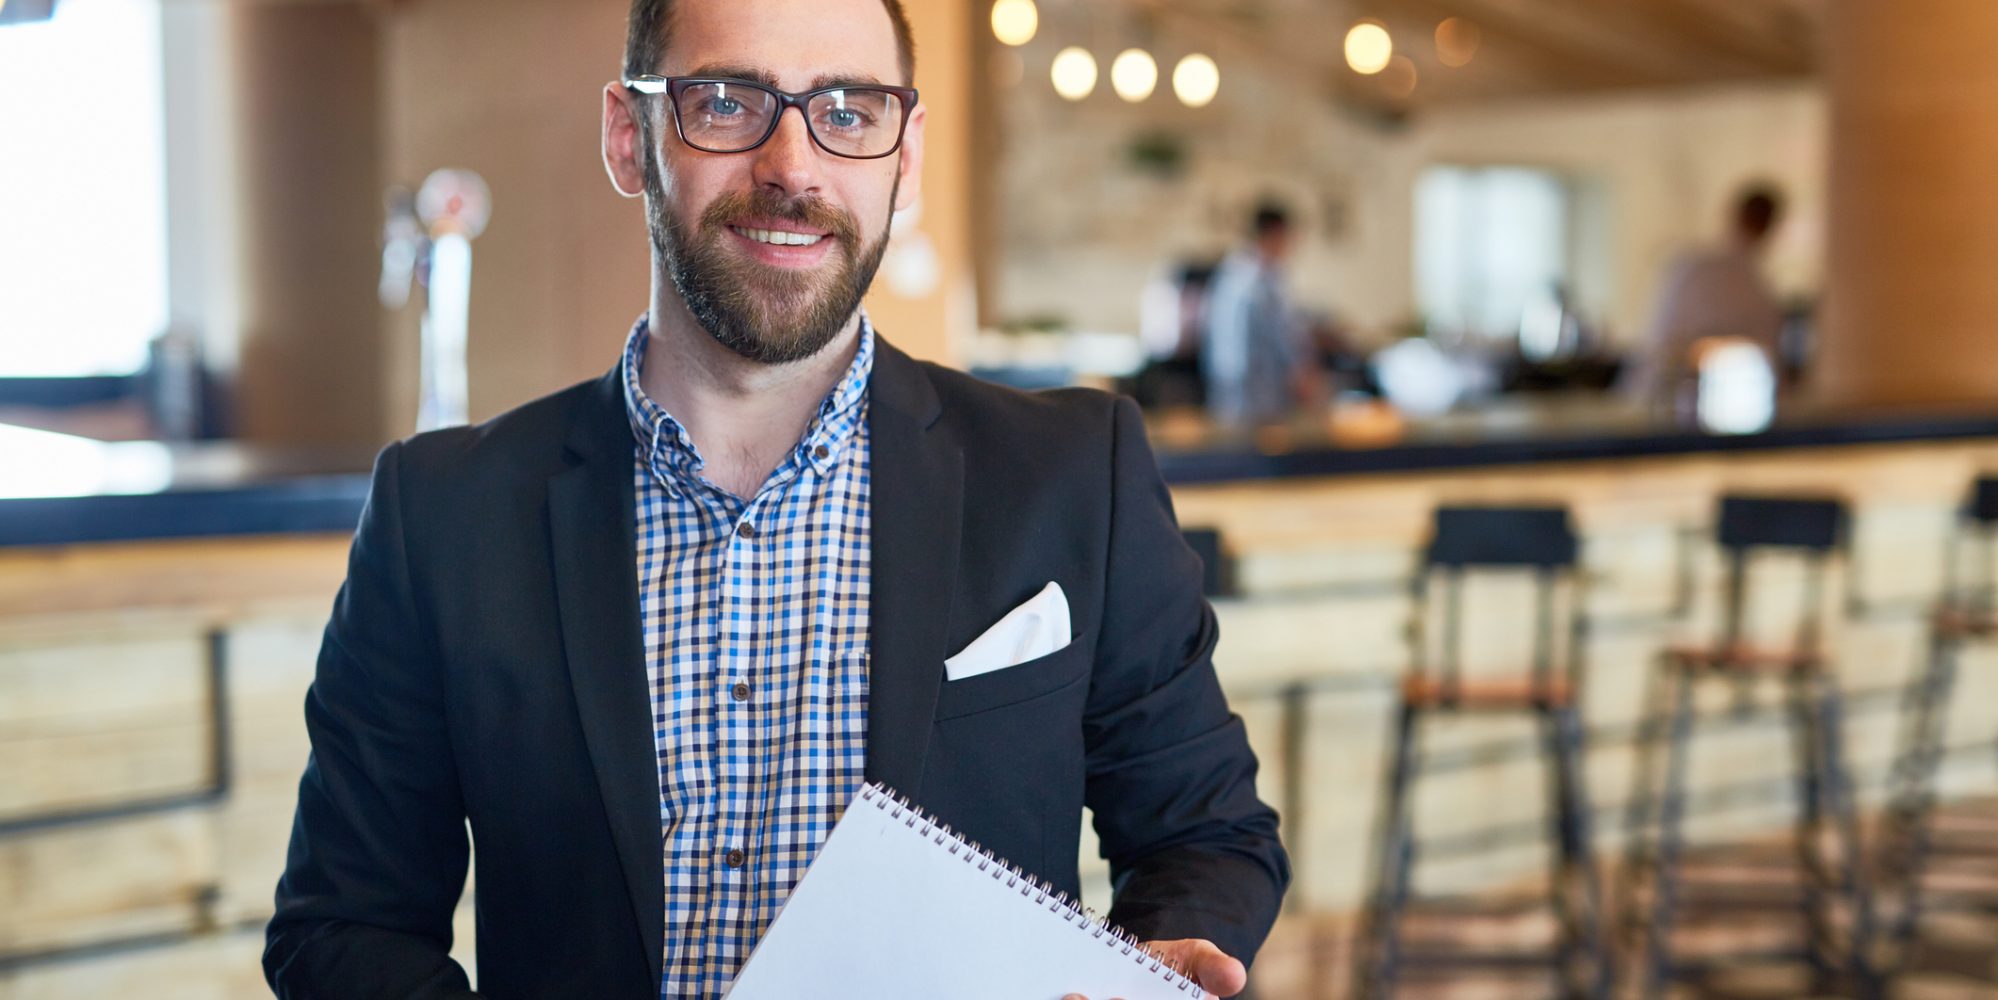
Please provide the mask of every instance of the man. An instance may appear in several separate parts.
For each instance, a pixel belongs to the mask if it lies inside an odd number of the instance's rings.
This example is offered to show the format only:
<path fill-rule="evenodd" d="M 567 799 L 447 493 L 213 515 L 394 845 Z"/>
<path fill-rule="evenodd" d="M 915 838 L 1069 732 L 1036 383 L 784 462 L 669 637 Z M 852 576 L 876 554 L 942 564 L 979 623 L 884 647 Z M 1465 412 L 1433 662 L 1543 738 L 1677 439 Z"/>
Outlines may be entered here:
<path fill-rule="evenodd" d="M 1252 218 L 1252 240 L 1223 259 L 1209 285 L 1202 359 L 1209 413 L 1220 423 L 1232 426 L 1249 426 L 1280 421 L 1290 414 L 1301 375 L 1304 354 L 1283 284 L 1282 265 L 1290 251 L 1292 236 L 1288 213 L 1276 204 L 1259 205 Z"/>
<path fill-rule="evenodd" d="M 1743 192 L 1733 207 L 1728 237 L 1721 247 L 1687 254 L 1675 261 L 1667 276 L 1654 321 L 1632 370 L 1621 380 L 1625 391 L 1636 399 L 1669 406 L 1687 376 L 1697 371 L 1696 347 L 1715 338 L 1741 338 L 1761 348 L 1773 372 L 1781 370 L 1778 345 L 1783 323 L 1783 310 L 1760 271 L 1760 260 L 1783 211 L 1781 197 L 1774 189 L 1756 185 Z"/>
<path fill-rule="evenodd" d="M 383 451 L 305 709 L 313 743 L 264 966 L 281 997 L 454 997 L 472 994 L 448 951 L 471 838 L 476 839 L 479 995 L 502 997 L 718 997 L 863 779 L 888 784 L 999 854 L 1074 893 L 1081 809 L 1090 805 L 1118 890 L 1111 916 L 1222 995 L 1239 992 L 1289 876 L 1272 812 L 1253 795 L 1254 761 L 1210 664 L 1215 628 L 1132 404 L 1093 392 L 1022 395 L 912 360 L 875 335 L 857 305 L 879 262 L 891 212 L 917 195 L 926 111 L 913 100 L 909 30 L 896 0 L 635 0 L 623 82 L 603 93 L 603 159 L 618 191 L 644 196 L 654 249 L 652 301 L 610 373 L 477 426 L 420 435 Z M 1070 641 L 1049 654 L 968 675 L 945 663 L 1024 602 L 1065 602 Z"/>

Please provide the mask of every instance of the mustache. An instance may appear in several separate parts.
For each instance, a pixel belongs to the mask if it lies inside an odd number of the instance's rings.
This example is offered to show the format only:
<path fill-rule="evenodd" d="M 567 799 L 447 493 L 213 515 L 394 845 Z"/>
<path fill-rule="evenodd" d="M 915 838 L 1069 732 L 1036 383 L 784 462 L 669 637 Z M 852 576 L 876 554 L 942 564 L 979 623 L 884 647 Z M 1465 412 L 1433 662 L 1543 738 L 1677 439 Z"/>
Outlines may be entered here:
<path fill-rule="evenodd" d="M 834 207 L 816 196 L 787 197 L 769 188 L 759 188 L 744 192 L 733 192 L 719 196 L 703 211 L 701 223 L 704 231 L 717 231 L 738 219 L 746 217 L 776 219 L 823 231 L 850 247 L 859 239 L 858 227 L 850 214 Z"/>

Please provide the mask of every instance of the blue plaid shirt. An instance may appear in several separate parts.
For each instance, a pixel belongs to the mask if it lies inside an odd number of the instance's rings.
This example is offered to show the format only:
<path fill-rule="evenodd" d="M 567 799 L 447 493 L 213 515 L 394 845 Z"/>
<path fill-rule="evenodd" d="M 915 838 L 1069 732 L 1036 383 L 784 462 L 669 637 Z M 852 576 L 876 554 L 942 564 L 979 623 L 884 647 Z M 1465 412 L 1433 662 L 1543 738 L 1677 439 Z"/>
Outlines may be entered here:
<path fill-rule="evenodd" d="M 662 998 L 716 998 L 724 991 L 862 782 L 869 674 L 870 460 L 866 415 L 875 335 L 863 317 L 857 354 L 797 445 L 751 499 L 735 497 L 700 475 L 704 462 L 684 427 L 642 391 L 640 379 L 649 325 L 643 316 L 629 336 L 622 362 L 627 406 L 635 441 L 637 570 L 657 755 L 665 854 Z"/>

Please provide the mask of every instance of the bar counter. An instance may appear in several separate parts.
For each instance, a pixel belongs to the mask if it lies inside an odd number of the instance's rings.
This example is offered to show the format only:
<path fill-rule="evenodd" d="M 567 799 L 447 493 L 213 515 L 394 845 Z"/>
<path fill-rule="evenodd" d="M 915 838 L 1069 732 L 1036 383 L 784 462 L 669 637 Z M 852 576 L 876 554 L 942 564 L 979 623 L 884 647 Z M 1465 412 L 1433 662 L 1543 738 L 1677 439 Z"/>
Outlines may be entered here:
<path fill-rule="evenodd" d="M 1998 409 L 1796 414 L 1759 433 L 1724 436 L 1651 421 L 1631 409 L 1592 400 L 1510 402 L 1388 428 L 1348 432 L 1328 423 L 1300 422 L 1251 435 L 1226 433 L 1182 414 L 1154 420 L 1153 434 L 1161 471 L 1172 486 L 1492 468 L 1506 466 L 1998 437 Z M 0 424 L 0 547 L 253 534 L 351 532 L 365 497 L 372 454 L 365 449 L 276 451 L 226 443 L 168 445 L 150 442 L 108 443 Z"/>
<path fill-rule="evenodd" d="M 1710 630 L 1724 573 L 1711 542 L 1713 501 L 1724 492 L 1835 494 L 1853 509 L 1850 554 L 1829 597 L 1837 624 L 1826 637 L 1849 697 L 1849 746 L 1863 805 L 1876 809 L 1895 748 L 1896 706 L 1924 651 L 1924 612 L 1935 602 L 1958 503 L 1975 475 L 1998 471 L 1998 412 L 1794 416 L 1763 434 L 1717 437 L 1650 425 L 1627 411 L 1581 401 L 1500 407 L 1407 425 L 1388 419 L 1299 424 L 1239 437 L 1168 413 L 1150 428 L 1183 525 L 1217 530 L 1232 580 L 1214 600 L 1220 631 L 1216 668 L 1262 762 L 1259 789 L 1280 809 L 1297 876 L 1289 904 L 1295 917 L 1346 920 L 1367 881 L 1373 820 L 1413 609 L 1408 586 L 1434 508 L 1441 503 L 1562 503 L 1574 513 L 1585 580 L 1587 778 L 1605 858 L 1620 844 L 1647 671 L 1663 644 Z M 255 958 L 284 849 L 306 744 L 299 711 L 368 482 L 371 453 L 275 453 L 230 445 L 111 444 L 0 427 L 0 774 L 0 872 L 23 873 L 0 881 L 0 987 L 73 996 L 96 967 L 75 955 L 125 954 L 112 980 L 144 985 L 219 947 L 246 982 L 210 982 L 210 995 L 255 994 Z M 1453 719 L 1428 742 L 1438 776 L 1417 790 L 1416 819 L 1429 841 L 1424 882 L 1454 892 L 1527 885 L 1544 866 L 1535 734 L 1509 719 Z M 1788 745 L 1771 709 L 1705 703 L 1688 819 L 1693 837 L 1768 836 L 1788 822 Z M 1998 722 L 1998 666 L 1989 652 L 1966 664 L 1941 776 L 1949 797 L 1998 790 L 1989 744 Z M 1467 671 L 1515 668 L 1531 621 L 1522 593 L 1503 580 L 1466 592 Z M 1780 564 L 1755 604 L 1787 612 L 1803 592 Z M 1105 908 L 1106 871 L 1084 840 L 1085 902 Z M 1305 977 L 1279 960 L 1258 967 L 1273 996 Z M 473 930 L 462 908 L 457 948 L 468 959 Z M 93 857 L 91 879 L 72 878 L 79 856 Z"/>

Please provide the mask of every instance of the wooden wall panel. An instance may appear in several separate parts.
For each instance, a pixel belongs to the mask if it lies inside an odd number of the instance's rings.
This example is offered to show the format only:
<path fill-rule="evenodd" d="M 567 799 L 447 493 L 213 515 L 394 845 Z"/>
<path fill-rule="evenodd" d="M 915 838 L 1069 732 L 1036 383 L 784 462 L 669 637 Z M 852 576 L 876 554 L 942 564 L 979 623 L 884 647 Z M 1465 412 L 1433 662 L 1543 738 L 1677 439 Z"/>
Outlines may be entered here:
<path fill-rule="evenodd" d="M 1987 402 L 1998 396 L 1997 283 L 1989 279 L 1998 264 L 1998 191 L 1989 180 L 1998 174 L 1998 121 L 1990 112 L 1998 98 L 1998 6 L 1979 0 L 1911 0 L 1892 4 L 1851 2 L 1829 4 L 1828 82 L 1832 112 L 1828 296 L 1816 388 L 1829 400 L 1847 403 Z"/>

